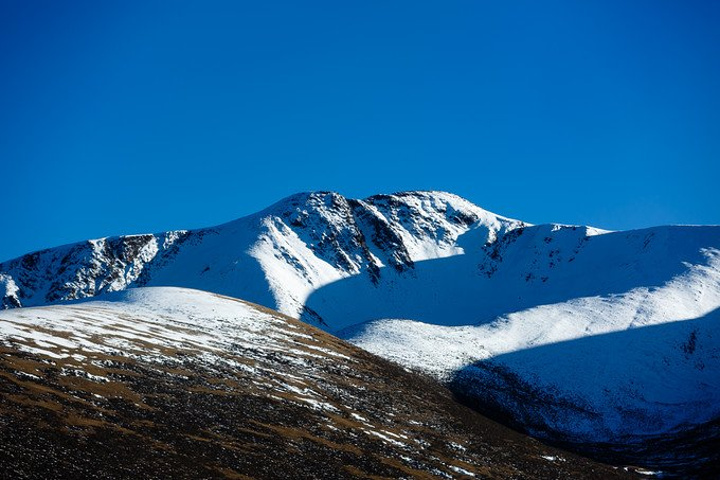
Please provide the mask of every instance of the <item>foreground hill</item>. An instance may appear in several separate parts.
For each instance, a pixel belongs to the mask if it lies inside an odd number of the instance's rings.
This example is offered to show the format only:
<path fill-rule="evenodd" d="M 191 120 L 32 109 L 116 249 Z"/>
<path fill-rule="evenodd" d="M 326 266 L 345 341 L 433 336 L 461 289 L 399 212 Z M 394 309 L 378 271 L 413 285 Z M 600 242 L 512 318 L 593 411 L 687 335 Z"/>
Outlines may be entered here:
<path fill-rule="evenodd" d="M 671 226 L 612 233 L 586 226 L 534 225 L 492 214 L 450 193 L 410 192 L 353 200 L 329 192 L 294 195 L 258 213 L 215 228 L 100 239 L 33 253 L 0 265 L 0 292 L 4 308 L 55 303 L 138 286 L 176 286 L 197 288 L 253 301 L 335 333 L 373 353 L 446 382 L 461 399 L 521 429 L 550 440 L 582 445 L 612 444 L 612 450 L 630 448 L 626 461 L 647 462 L 646 444 L 666 447 L 645 465 L 668 465 L 678 454 L 675 440 L 689 446 L 679 464 L 711 463 L 702 452 L 720 437 L 715 426 L 720 419 L 720 338 L 717 311 L 720 306 L 720 226 Z"/>
<path fill-rule="evenodd" d="M 312 327 L 259 306 L 205 292 L 174 288 L 134 289 L 99 300 L 60 306 L 18 309 L 0 313 L 0 463 L 7 478 L 459 478 L 628 478 L 627 470 L 605 466 L 547 446 L 497 424 L 453 401 L 449 392 L 431 380 L 403 370 Z"/>

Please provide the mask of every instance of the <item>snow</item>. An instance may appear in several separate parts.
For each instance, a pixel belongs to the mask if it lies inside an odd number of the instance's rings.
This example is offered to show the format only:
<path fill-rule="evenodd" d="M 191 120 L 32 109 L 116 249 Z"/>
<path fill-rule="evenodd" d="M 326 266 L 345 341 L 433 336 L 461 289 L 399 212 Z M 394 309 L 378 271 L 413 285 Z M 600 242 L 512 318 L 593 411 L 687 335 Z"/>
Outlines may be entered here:
<path fill-rule="evenodd" d="M 639 474 L 641 475 L 648 476 L 658 476 L 662 475 L 662 471 L 656 471 L 641 469 L 635 469 L 634 471 Z"/>
<path fill-rule="evenodd" d="M 466 451 L 466 447 L 460 444 L 453 442 L 452 441 L 449 445 L 453 448 L 460 451 Z"/>
<path fill-rule="evenodd" d="M 408 448 L 407 444 L 391 438 L 391 436 L 396 436 L 389 432 L 385 431 L 379 432 L 375 430 L 366 429 L 362 430 L 369 435 L 374 436 L 379 438 L 385 442 L 396 446 Z"/>
<path fill-rule="evenodd" d="M 360 421 L 364 423 L 367 423 L 368 421 L 366 418 L 356 413 L 351 413 L 351 416 L 355 419 Z"/>
<path fill-rule="evenodd" d="M 19 289 L 12 276 L 5 274 L 0 274 L 0 293 L 5 300 L 8 306 L 20 306 L 20 300 L 18 299 L 18 295 Z"/>
<path fill-rule="evenodd" d="M 23 308 L 0 311 L 0 344 L 57 361 L 62 375 L 83 377 L 95 382 L 108 382 L 108 378 L 93 373 L 89 365 L 103 366 L 104 355 L 119 356 L 167 365 L 177 361 L 193 363 L 222 375 L 228 367 L 253 374 L 250 381 L 260 394 L 281 402 L 289 402 L 308 409 L 365 420 L 364 431 L 394 445 L 403 445 L 402 437 L 376 428 L 351 405 L 335 405 L 327 399 L 323 377 L 327 371 L 347 370 L 358 360 L 333 350 L 332 344 L 324 343 L 327 337 L 314 335 L 279 315 L 242 301 L 202 291 L 175 287 L 145 287 L 107 294 L 94 299 L 76 301 L 70 304 Z M 353 400 L 351 394 L 344 400 Z"/>
<path fill-rule="evenodd" d="M 334 362 L 337 356 L 324 356 L 299 349 L 289 349 L 288 345 L 304 345 L 310 336 L 294 328 L 289 328 L 286 320 L 262 311 L 248 303 L 202 291 L 171 287 L 133 289 L 109 294 L 97 299 L 80 301 L 69 304 L 0 311 L 0 341 L 24 351 L 57 359 L 72 359 L 79 365 L 93 361 L 97 354 L 121 355 L 153 362 L 163 362 L 175 359 L 174 352 L 181 349 L 186 360 L 192 357 L 210 367 L 220 364 L 253 372 L 264 368 L 236 362 L 228 358 L 227 353 L 241 350 L 244 358 L 261 360 L 269 354 L 282 355 L 287 362 L 301 366 L 306 377 L 282 373 L 285 382 L 275 381 L 273 375 L 258 375 L 267 382 L 264 386 L 274 391 L 291 393 L 296 400 L 314 409 L 337 411 L 336 407 L 324 401 L 321 394 L 302 385 L 305 378 L 310 378 L 319 364 Z M 65 369 L 64 375 L 79 375 L 101 383 L 106 378 L 88 373 L 78 367 Z M 323 352 L 322 347 L 310 351 Z"/>
<path fill-rule="evenodd" d="M 457 466 L 451 465 L 448 467 L 456 473 L 470 477 L 475 477 L 475 474 L 467 470 Z"/>
<path fill-rule="evenodd" d="M 314 409 L 319 410 L 324 410 L 334 412 L 340 412 L 337 408 L 331 404 L 326 402 L 322 402 L 312 398 L 304 397 L 296 397 L 300 400 L 311 405 Z"/>

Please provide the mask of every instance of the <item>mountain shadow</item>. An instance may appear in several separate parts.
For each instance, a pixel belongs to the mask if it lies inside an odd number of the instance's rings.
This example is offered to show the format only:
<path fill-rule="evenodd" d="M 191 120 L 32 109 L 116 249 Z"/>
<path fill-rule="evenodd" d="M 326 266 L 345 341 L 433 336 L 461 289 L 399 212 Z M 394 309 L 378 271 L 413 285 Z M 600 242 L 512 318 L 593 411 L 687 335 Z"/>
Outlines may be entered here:
<path fill-rule="evenodd" d="M 720 478 L 720 308 L 703 317 L 593 336 L 512 352 L 466 366 L 455 374 L 449 386 L 461 402 L 515 428 L 603 461 L 638 465 L 682 478 Z"/>

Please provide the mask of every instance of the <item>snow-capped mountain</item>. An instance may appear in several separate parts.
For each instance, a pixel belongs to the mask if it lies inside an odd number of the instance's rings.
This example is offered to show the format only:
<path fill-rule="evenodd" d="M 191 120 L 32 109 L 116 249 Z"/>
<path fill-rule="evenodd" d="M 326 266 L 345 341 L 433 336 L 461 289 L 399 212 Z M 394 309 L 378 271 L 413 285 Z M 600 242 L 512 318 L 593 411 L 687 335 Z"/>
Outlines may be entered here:
<path fill-rule="evenodd" d="M 261 212 L 215 228 L 101 239 L 34 253 L 0 265 L 0 285 L 4 286 L 3 306 L 7 308 L 53 303 L 138 286 L 176 286 L 196 288 L 250 300 L 323 327 L 378 355 L 431 374 L 453 386 L 481 408 L 499 412 L 536 434 L 578 442 L 632 443 L 687 432 L 720 418 L 720 334 L 716 309 L 720 308 L 720 227 L 671 226 L 613 233 L 589 227 L 529 224 L 492 214 L 450 193 L 412 192 L 353 200 L 328 192 L 295 195 Z"/>
<path fill-rule="evenodd" d="M 60 301 L 83 298 L 136 286 L 180 286 L 198 288 L 241 298 L 275 308 L 287 315 L 313 317 L 305 308 L 305 301 L 310 294 L 325 285 L 346 278 L 360 275 L 375 287 L 388 272 L 412 274 L 416 262 L 462 254 L 464 250 L 460 237 L 472 230 L 478 233 L 475 243 L 477 247 L 522 224 L 490 213 L 454 195 L 437 192 L 415 192 L 393 195 L 379 195 L 363 200 L 347 199 L 336 193 L 319 192 L 294 195 L 261 212 L 214 228 L 105 238 L 40 251 L 0 264 L 0 288 L 4 308 L 50 304 Z"/>
<path fill-rule="evenodd" d="M 449 392 L 435 382 L 402 369 L 306 324 L 259 306 L 206 292 L 176 288 L 137 288 L 71 304 L 0 311 L 0 461 L 3 479 L 150 478 L 356 479 L 361 478 L 586 478 L 591 479 L 634 478 L 623 470 L 600 464 L 542 444 L 506 428 L 455 402 Z"/>

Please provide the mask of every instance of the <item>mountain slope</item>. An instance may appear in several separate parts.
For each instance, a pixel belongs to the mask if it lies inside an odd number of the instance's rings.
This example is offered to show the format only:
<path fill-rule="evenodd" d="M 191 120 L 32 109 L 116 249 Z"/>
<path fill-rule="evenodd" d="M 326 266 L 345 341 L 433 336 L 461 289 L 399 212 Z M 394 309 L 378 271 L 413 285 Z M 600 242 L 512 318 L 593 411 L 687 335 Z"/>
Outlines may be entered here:
<path fill-rule="evenodd" d="M 499 267 L 495 275 L 511 276 L 499 285 L 508 287 L 512 295 L 536 295 L 547 303 L 523 309 L 524 305 L 488 322 L 464 326 L 441 326 L 407 320 L 380 320 L 348 328 L 339 335 L 372 352 L 450 381 L 461 369 L 464 376 L 481 371 L 465 368 L 470 365 L 502 365 L 521 378 L 558 393 L 586 416 L 567 411 L 565 415 L 544 413 L 544 427 L 582 441 L 617 441 L 622 437 L 670 432 L 684 425 L 702 423 L 720 416 L 720 328 L 716 310 L 720 307 L 720 250 L 701 247 L 715 241 L 717 227 L 673 228 L 655 228 L 643 234 L 610 233 L 588 238 L 569 268 L 556 264 L 557 274 L 545 282 L 523 281 L 517 273 L 517 263 Z M 531 367 L 521 362 L 506 365 L 502 359 L 537 347 L 607 334 L 615 335 L 599 349 L 588 348 L 574 358 L 575 364 L 590 368 L 591 375 L 564 370 L 564 363 L 544 362 Z M 660 337 L 651 336 L 647 343 L 630 342 L 636 332 L 662 325 L 675 325 Z M 493 300 L 477 301 L 487 296 L 476 284 L 476 296 L 466 296 L 468 315 L 476 315 L 470 304 L 475 297 L 480 312 Z M 537 414 L 538 406 L 519 403 L 514 410 L 515 415 Z M 505 251 L 512 258 L 533 252 L 519 241 L 515 244 L 521 252 Z M 320 291 L 314 296 L 338 299 L 339 294 Z M 552 285 L 562 279 L 561 275 L 570 276 L 559 291 Z M 383 305 L 383 301 L 360 295 L 372 305 Z M 333 285 L 329 289 L 356 290 L 360 287 Z M 498 291 L 492 299 L 511 303 Z M 680 388 L 670 386 L 671 378 L 682 380 Z M 633 238 L 637 248 L 620 248 Z M 599 254 L 604 251 L 612 252 L 615 258 Z M 483 387 L 477 388 L 477 395 L 485 395 Z M 429 288 L 416 295 L 430 294 Z M 654 239 L 646 245 L 642 238 Z M 353 311 L 356 305 L 345 303 Z M 458 304 L 447 307 L 451 312 Z M 707 316 L 704 321 L 693 320 Z"/>
<path fill-rule="evenodd" d="M 367 478 L 372 475 L 387 478 L 630 478 L 622 471 L 547 446 L 509 430 L 454 402 L 448 392 L 433 381 L 410 373 L 298 321 L 251 304 L 205 292 L 174 288 L 134 289 L 92 301 L 60 306 L 17 309 L 0 313 L 0 435 L 0 459 L 5 477 L 21 478 Z"/>
<path fill-rule="evenodd" d="M 597 335 L 515 351 L 470 364 L 454 374 L 450 387 L 469 403 L 486 412 L 503 413 L 508 422 L 541 437 L 573 442 L 575 450 L 586 451 L 605 459 L 622 458 L 626 461 L 632 458 L 653 469 L 689 478 L 694 469 L 706 469 L 705 477 L 720 476 L 720 308 L 704 317 Z"/>
<path fill-rule="evenodd" d="M 706 457 L 711 445 L 720 445 L 720 429 L 715 426 L 720 418 L 720 231 L 715 227 L 662 227 L 643 231 L 608 233 L 584 238 L 580 249 L 568 250 L 552 232 L 539 243 L 531 240 L 543 226 L 527 228 L 520 238 L 503 250 L 503 258 L 488 280 L 460 280 L 462 267 L 428 264 L 428 281 L 413 280 L 411 299 L 441 294 L 439 303 L 455 321 L 439 325 L 415 320 L 429 320 L 414 308 L 391 304 L 383 319 L 348 327 L 339 335 L 367 350 L 411 368 L 421 370 L 449 383 L 456 394 L 477 408 L 533 434 L 554 441 L 570 442 L 584 451 L 597 451 L 597 444 L 614 445 L 624 459 L 688 477 L 689 469 L 718 464 L 717 456 Z M 322 301 L 344 299 L 347 310 L 386 308 L 383 290 L 374 295 L 360 293 L 356 280 L 351 279 L 315 292 L 308 303 L 323 315 Z M 448 286 L 446 293 L 438 286 L 458 284 L 469 293 L 458 295 Z M 354 291 L 362 301 L 354 303 L 341 293 Z M 556 234 L 573 235 L 572 229 L 556 229 Z M 550 253 L 539 254 L 544 243 Z"/>

